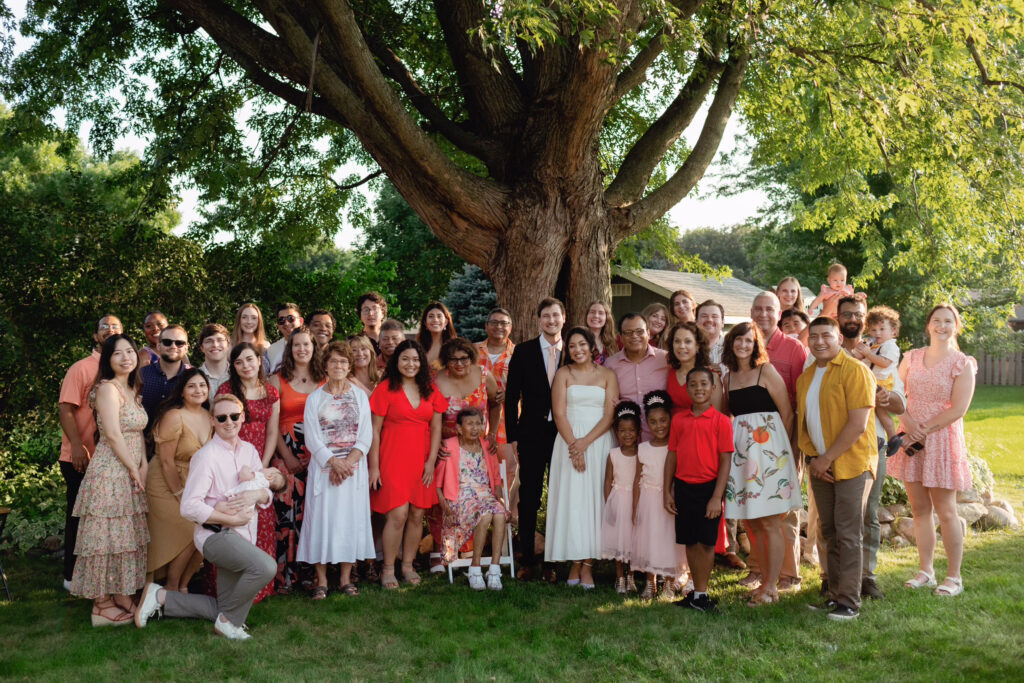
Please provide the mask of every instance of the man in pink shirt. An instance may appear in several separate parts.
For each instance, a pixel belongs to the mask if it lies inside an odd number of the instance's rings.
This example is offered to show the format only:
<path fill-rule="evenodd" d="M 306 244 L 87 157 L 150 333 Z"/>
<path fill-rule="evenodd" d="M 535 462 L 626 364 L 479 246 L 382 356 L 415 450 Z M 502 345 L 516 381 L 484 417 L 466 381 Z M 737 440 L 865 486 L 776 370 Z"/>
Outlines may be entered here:
<path fill-rule="evenodd" d="M 216 632 L 232 640 L 246 640 L 250 638 L 244 624 L 256 595 L 275 575 L 277 568 L 276 560 L 255 546 L 257 520 L 255 504 L 265 508 L 272 503 L 271 490 L 281 490 L 286 482 L 275 468 L 263 469 L 259 454 L 251 444 L 237 437 L 246 416 L 241 401 L 233 395 L 218 395 L 210 409 L 214 435 L 192 458 L 188 477 L 181 499 L 181 516 L 195 522 L 194 543 L 206 559 L 218 567 L 217 597 L 166 591 L 159 584 L 151 583 L 144 589 L 135 617 L 136 625 L 141 628 L 162 608 L 167 617 L 198 618 L 213 621 Z M 242 475 L 249 479 L 250 486 L 242 486 Z"/>
<path fill-rule="evenodd" d="M 88 396 L 98 373 L 101 346 L 109 336 L 123 332 L 122 322 L 116 316 L 108 315 L 100 319 L 96 331 L 93 336 L 96 346 L 90 355 L 74 363 L 67 372 L 62 383 L 59 398 L 59 418 L 62 429 L 62 434 L 59 464 L 66 486 L 65 542 L 63 580 L 64 588 L 69 590 L 75 564 L 78 518 L 72 515 L 78 492 L 95 445 L 96 424 Z"/>
<path fill-rule="evenodd" d="M 808 353 L 807 349 L 796 340 L 784 334 L 778 327 L 781 314 L 781 305 L 776 295 L 769 291 L 763 291 L 754 298 L 751 308 L 751 318 L 763 336 L 770 362 L 783 377 L 792 409 L 796 410 L 796 381 L 803 371 Z M 779 590 L 798 590 L 801 586 L 799 570 L 800 547 L 799 518 L 795 510 L 787 514 L 781 525 L 785 542 L 783 563 L 779 583 Z M 759 573 L 759 563 L 752 546 L 752 551 L 747 563 L 752 574 Z M 795 443 L 793 453 L 797 452 Z"/>
<path fill-rule="evenodd" d="M 619 401 L 630 400 L 642 405 L 644 396 L 653 390 L 666 390 L 668 379 L 667 351 L 649 346 L 649 333 L 645 319 L 639 313 L 626 313 L 618 325 L 624 348 L 606 360 L 605 366 L 616 374 L 619 386 Z M 642 440 L 649 440 L 651 436 L 645 418 L 642 418 Z"/>

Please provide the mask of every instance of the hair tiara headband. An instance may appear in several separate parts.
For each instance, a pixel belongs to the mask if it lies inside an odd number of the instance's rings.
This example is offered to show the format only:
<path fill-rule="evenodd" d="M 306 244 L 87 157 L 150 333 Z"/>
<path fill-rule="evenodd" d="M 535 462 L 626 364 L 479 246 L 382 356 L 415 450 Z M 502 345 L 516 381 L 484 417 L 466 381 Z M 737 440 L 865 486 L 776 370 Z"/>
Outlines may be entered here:
<path fill-rule="evenodd" d="M 649 406 L 654 405 L 661 405 L 665 403 L 665 401 L 663 397 L 655 395 L 648 398 L 645 404 Z"/>
<path fill-rule="evenodd" d="M 629 415 L 637 416 L 637 412 L 629 407 L 624 408 L 620 409 L 616 412 L 616 416 Z"/>

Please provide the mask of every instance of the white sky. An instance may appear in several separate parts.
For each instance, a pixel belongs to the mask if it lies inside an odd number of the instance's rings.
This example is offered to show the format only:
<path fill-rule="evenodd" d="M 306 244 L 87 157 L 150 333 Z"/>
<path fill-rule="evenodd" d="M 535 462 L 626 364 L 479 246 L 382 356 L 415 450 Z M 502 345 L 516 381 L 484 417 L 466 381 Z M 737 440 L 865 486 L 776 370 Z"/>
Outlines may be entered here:
<path fill-rule="evenodd" d="M 727 197 L 719 197 L 716 192 L 716 187 L 724 170 L 723 155 L 733 151 L 742 132 L 742 125 L 737 116 L 733 116 L 728 123 L 719 151 L 704 178 L 690 195 L 669 211 L 669 221 L 682 232 L 699 227 L 729 227 L 753 217 L 767 200 L 767 196 L 759 191 L 749 191 Z M 186 189 L 182 194 L 179 210 L 182 215 L 182 230 L 191 222 L 198 218 L 197 207 L 198 192 Z M 132 134 L 119 140 L 118 148 L 131 150 L 141 155 L 147 142 Z M 359 233 L 349 225 L 343 225 L 337 240 L 337 244 L 351 244 Z M 7 4 L 19 21 L 25 15 L 26 0 L 9 0 Z M 696 122 L 684 134 L 690 144 L 695 143 L 700 130 Z M 15 53 L 27 48 L 30 42 L 16 35 L 15 42 Z M 89 125 L 85 124 L 79 132 L 83 142 L 87 141 Z M 346 167 L 338 176 L 360 172 L 357 167 Z M 745 165 L 749 159 L 741 154 L 733 163 Z"/>

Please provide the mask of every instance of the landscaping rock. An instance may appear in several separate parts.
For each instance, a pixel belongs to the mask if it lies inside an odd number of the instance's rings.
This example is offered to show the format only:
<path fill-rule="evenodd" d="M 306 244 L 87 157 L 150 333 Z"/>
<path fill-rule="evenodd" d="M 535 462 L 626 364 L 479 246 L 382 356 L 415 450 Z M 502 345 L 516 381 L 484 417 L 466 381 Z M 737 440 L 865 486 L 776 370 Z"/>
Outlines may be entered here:
<path fill-rule="evenodd" d="M 1014 512 L 1012 506 L 1007 500 L 1003 499 L 993 499 L 989 505 L 996 507 L 1001 508 L 1012 514 L 1013 516 Z"/>
<path fill-rule="evenodd" d="M 48 552 L 56 552 L 60 550 L 63 542 L 61 537 L 55 535 L 46 537 L 43 542 L 43 548 Z"/>
<path fill-rule="evenodd" d="M 915 544 L 914 535 L 914 523 L 912 518 L 904 517 L 900 517 L 891 525 L 896 535 L 904 538 L 911 544 Z"/>
<path fill-rule="evenodd" d="M 993 498 L 992 495 L 991 490 L 985 490 L 981 492 L 982 501 L 986 506 L 992 503 Z"/>
<path fill-rule="evenodd" d="M 893 504 L 885 506 L 885 508 L 894 518 L 907 517 L 910 513 L 908 506 L 901 504 Z"/>
<path fill-rule="evenodd" d="M 880 539 L 884 541 L 890 539 L 893 535 L 891 524 L 885 523 L 880 523 Z"/>
<path fill-rule="evenodd" d="M 982 498 L 976 489 L 969 489 L 971 490 L 957 492 L 957 503 L 983 503 Z"/>
<path fill-rule="evenodd" d="M 987 507 L 988 513 L 979 520 L 979 525 L 983 530 L 1008 528 L 1015 529 L 1019 528 L 1019 522 L 1012 513 L 1005 510 L 1002 508 L 991 505 Z"/>
<path fill-rule="evenodd" d="M 887 508 L 882 507 L 877 510 L 877 515 L 879 523 L 883 524 L 887 524 L 892 522 L 895 518 L 891 512 Z"/>
<path fill-rule="evenodd" d="M 893 534 L 890 540 L 891 545 L 896 548 L 901 548 L 910 546 L 912 543 L 902 536 L 897 534 Z"/>
<path fill-rule="evenodd" d="M 957 505 L 958 513 L 961 517 L 966 519 L 967 523 L 972 525 L 987 514 L 987 508 L 979 502 L 970 502 L 968 503 L 960 503 Z"/>

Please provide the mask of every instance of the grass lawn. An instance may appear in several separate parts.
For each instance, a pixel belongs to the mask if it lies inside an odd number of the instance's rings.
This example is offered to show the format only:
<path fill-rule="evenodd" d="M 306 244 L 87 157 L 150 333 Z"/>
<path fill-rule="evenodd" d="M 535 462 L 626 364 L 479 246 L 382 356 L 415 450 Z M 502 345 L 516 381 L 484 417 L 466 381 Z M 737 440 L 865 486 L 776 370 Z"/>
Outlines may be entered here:
<path fill-rule="evenodd" d="M 560 586 L 506 584 L 503 593 L 474 594 L 460 577 L 452 588 L 442 579 L 427 579 L 421 587 L 388 593 L 369 587 L 356 599 L 333 594 L 325 602 L 313 603 L 303 596 L 275 597 L 255 607 L 248 621 L 255 640 L 242 645 L 214 637 L 210 624 L 194 621 L 156 620 L 146 629 L 91 629 L 88 601 L 69 599 L 58 587 L 59 565 L 53 561 L 4 556 L 16 601 L 0 603 L 0 678 L 41 680 L 148 679 L 278 680 L 283 679 L 587 679 L 874 680 L 1020 680 L 1024 642 L 1024 580 L 1019 558 L 1024 555 L 1024 534 L 1017 532 L 969 533 L 964 569 L 967 592 L 954 599 L 941 599 L 900 586 L 916 566 L 916 551 L 883 549 L 879 569 L 886 600 L 866 604 L 860 620 L 840 625 L 806 609 L 817 597 L 817 573 L 805 566 L 805 589 L 773 607 L 746 609 L 736 573 L 716 572 L 712 592 L 721 599 L 721 616 L 686 613 L 662 601 L 646 604 L 614 595 L 608 578 L 591 593 Z M 1024 430 L 1024 389 L 979 388 L 967 430 L 987 452 L 1001 494 L 1020 504 L 1024 483 L 1024 453 L 1014 441 Z M 937 569 L 941 578 L 945 564 L 940 553 Z"/>

